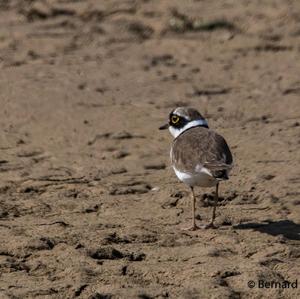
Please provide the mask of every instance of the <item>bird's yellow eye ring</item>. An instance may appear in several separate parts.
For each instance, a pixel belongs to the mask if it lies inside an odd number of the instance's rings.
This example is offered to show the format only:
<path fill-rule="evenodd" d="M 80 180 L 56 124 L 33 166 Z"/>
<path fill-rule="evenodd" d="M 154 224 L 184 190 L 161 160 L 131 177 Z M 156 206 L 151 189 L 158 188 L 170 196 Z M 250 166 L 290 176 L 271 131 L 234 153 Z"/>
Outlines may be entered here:
<path fill-rule="evenodd" d="M 178 116 L 174 115 L 171 117 L 171 122 L 174 124 L 178 123 L 180 118 Z"/>

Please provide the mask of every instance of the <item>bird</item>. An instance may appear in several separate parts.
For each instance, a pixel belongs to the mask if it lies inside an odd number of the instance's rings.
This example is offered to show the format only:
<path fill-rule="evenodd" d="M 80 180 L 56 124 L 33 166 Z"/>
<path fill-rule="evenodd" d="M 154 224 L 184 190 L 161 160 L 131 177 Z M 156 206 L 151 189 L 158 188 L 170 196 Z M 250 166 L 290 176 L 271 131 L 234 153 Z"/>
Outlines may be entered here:
<path fill-rule="evenodd" d="M 198 110 L 191 107 L 177 107 L 170 112 L 168 122 L 158 129 L 163 130 L 168 129 L 174 138 L 171 146 L 170 155 L 171 164 L 175 173 L 179 180 L 187 185 L 191 189 L 192 205 L 192 221 L 191 226 L 187 227 L 186 230 L 196 230 L 202 227 L 196 226 L 195 215 L 195 209 L 196 199 L 194 189 L 196 186 L 205 188 L 210 187 L 215 187 L 215 193 L 211 219 L 208 225 L 206 225 L 202 228 L 217 228 L 214 223 L 216 216 L 216 210 L 218 202 L 219 183 L 229 179 L 229 173 L 233 166 L 233 158 L 229 147 L 224 137 L 209 128 L 207 121 Z"/>

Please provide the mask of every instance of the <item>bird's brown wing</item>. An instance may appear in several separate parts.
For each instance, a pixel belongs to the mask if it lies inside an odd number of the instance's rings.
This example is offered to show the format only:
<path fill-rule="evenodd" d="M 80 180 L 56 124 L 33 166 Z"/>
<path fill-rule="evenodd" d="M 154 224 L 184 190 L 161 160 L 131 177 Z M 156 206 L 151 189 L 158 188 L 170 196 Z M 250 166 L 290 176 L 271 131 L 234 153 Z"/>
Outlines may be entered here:
<path fill-rule="evenodd" d="M 222 178 L 232 166 L 233 159 L 229 148 L 224 138 L 220 135 L 209 129 L 200 127 L 194 127 L 179 135 L 173 142 L 173 145 L 171 155 L 172 164 L 180 171 L 194 173 L 202 166 L 208 169 L 215 178 Z"/>

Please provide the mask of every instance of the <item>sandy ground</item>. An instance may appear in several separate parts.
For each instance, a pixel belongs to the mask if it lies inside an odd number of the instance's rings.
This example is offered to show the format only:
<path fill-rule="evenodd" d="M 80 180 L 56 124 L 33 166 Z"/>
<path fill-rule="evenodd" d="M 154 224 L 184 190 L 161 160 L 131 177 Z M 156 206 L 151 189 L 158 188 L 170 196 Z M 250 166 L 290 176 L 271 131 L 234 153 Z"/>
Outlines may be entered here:
<path fill-rule="evenodd" d="M 87 298 L 91 299 L 128 298 L 300 298 L 300 78 L 300 2 L 296 0 L 208 1 L 167 1 L 127 0 L 123 1 L 69 0 L 40 1 L 2 0 L 0 4 L 0 215 L 0 298 Z M 158 127 L 164 123 L 170 110 L 179 105 L 188 105 L 199 109 L 208 119 L 210 126 L 225 136 L 234 154 L 235 166 L 231 179 L 220 187 L 221 196 L 217 213 L 218 230 L 181 231 L 190 220 L 190 200 L 187 187 L 178 181 L 169 165 L 169 150 L 172 139 L 168 132 L 158 132 Z M 211 213 L 211 196 L 213 189 L 197 189 L 197 221 L 201 224 L 208 223 Z M 257 288 L 258 280 L 282 282 L 298 279 L 298 288 Z M 251 279 L 257 284 L 253 289 L 247 285 Z"/>

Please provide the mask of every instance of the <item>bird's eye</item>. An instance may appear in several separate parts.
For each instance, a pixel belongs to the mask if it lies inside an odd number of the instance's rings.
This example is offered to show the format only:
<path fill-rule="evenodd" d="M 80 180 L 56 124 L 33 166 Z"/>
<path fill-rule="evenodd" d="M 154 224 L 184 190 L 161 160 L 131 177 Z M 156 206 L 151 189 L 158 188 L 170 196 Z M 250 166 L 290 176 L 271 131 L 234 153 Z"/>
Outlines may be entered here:
<path fill-rule="evenodd" d="M 178 116 L 174 115 L 171 117 L 171 122 L 174 124 L 178 123 L 180 118 Z"/>

